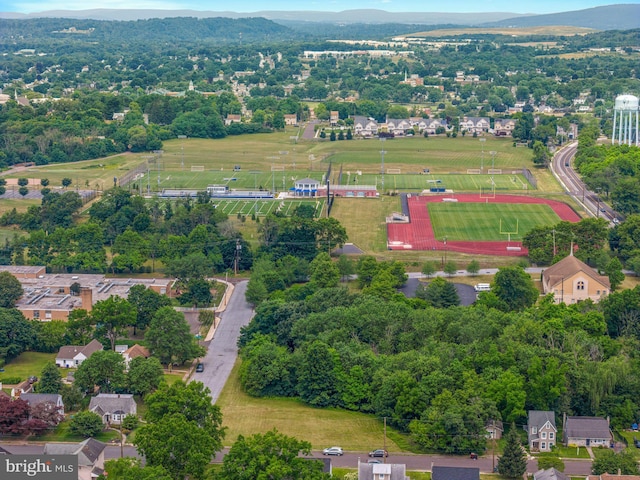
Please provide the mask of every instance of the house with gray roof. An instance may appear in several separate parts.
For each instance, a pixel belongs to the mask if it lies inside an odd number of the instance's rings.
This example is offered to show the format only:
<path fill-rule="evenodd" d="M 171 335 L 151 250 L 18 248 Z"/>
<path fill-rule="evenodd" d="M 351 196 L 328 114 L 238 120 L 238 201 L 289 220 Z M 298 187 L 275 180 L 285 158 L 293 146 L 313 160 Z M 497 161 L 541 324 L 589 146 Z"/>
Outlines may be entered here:
<path fill-rule="evenodd" d="M 37 405 L 44 403 L 50 403 L 55 406 L 60 414 L 64 416 L 64 405 L 61 394 L 28 393 L 22 393 L 19 398 L 27 402 L 32 408 Z"/>
<path fill-rule="evenodd" d="M 103 345 L 95 339 L 85 346 L 65 346 L 61 347 L 55 361 L 59 367 L 70 368 L 76 368 L 85 360 L 98 350 L 103 350 Z"/>
<path fill-rule="evenodd" d="M 432 480 L 480 480 L 480 472 L 479 468 L 471 467 L 460 467 L 438 466 L 432 466 Z"/>
<path fill-rule="evenodd" d="M 103 423 L 107 425 L 112 424 L 120 424 L 127 415 L 137 415 L 137 405 L 132 394 L 100 394 L 90 399 L 89 410 L 101 416 Z"/>
<path fill-rule="evenodd" d="M 608 418 L 596 417 L 570 416 L 565 415 L 563 419 L 563 442 L 568 446 L 589 446 L 593 447 L 597 446 L 606 447 L 610 447 L 613 442 L 613 436 L 611 432 Z"/>
<path fill-rule="evenodd" d="M 559 471 L 554 468 L 550 468 L 545 470 L 540 470 L 534 473 L 533 480 L 570 480 L 570 477 Z"/>
<path fill-rule="evenodd" d="M 76 455 L 78 458 L 78 480 L 93 480 L 104 472 L 104 452 L 106 444 L 91 438 L 79 443 L 49 443 L 45 444 L 44 451 L 44 455 Z"/>
<path fill-rule="evenodd" d="M 557 430 L 554 411 L 536 411 L 532 410 L 528 412 L 528 418 L 527 429 L 529 450 L 533 452 L 549 452 L 557 441 Z"/>
<path fill-rule="evenodd" d="M 409 480 L 409 478 L 406 474 L 406 466 L 402 464 L 364 463 L 358 463 L 358 480 Z"/>

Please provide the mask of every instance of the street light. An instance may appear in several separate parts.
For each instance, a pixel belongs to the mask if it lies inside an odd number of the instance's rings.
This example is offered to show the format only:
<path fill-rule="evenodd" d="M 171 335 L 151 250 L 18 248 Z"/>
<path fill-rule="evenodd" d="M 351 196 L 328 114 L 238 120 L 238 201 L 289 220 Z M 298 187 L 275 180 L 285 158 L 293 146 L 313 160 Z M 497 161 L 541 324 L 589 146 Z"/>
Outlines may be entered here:
<path fill-rule="evenodd" d="M 381 200 L 383 199 L 384 191 L 384 155 L 386 152 L 383 147 L 380 152 L 381 156 L 381 191 L 382 189 L 381 196 Z M 380 140 L 381 142 L 385 142 L 387 138 L 382 137 Z"/>

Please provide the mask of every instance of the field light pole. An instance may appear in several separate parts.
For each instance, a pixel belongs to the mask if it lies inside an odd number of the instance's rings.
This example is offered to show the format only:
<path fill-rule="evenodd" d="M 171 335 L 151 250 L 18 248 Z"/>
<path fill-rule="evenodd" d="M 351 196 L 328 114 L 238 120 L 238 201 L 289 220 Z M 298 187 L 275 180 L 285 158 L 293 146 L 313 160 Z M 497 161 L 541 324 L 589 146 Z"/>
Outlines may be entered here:
<path fill-rule="evenodd" d="M 484 143 L 486 142 L 486 138 L 480 138 L 479 140 L 481 143 L 481 150 L 482 148 L 481 155 L 481 173 L 483 173 L 484 155 Z"/>
<path fill-rule="evenodd" d="M 380 198 L 383 199 L 384 191 L 384 156 L 386 152 L 385 151 L 383 147 L 380 152 L 381 156 L 381 190 L 382 190 Z M 385 142 L 386 140 L 384 137 L 379 139 L 381 142 Z"/>
<path fill-rule="evenodd" d="M 188 138 L 187 137 L 186 135 L 178 135 L 177 138 L 182 140 L 181 145 L 181 167 L 183 171 L 184 169 L 184 139 Z"/>

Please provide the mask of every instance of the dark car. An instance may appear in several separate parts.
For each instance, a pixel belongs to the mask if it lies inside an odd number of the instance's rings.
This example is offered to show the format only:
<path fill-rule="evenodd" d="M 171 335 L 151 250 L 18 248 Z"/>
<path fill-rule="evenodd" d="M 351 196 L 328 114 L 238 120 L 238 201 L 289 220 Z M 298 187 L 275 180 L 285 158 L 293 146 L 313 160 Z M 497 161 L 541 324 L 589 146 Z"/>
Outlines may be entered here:
<path fill-rule="evenodd" d="M 386 450 L 382 449 L 376 449 L 376 450 L 369 452 L 368 456 L 371 457 L 388 457 L 388 453 Z"/>
<path fill-rule="evenodd" d="M 198 363 L 195 370 L 197 372 L 202 372 L 204 371 L 204 367 L 203 363 Z"/>

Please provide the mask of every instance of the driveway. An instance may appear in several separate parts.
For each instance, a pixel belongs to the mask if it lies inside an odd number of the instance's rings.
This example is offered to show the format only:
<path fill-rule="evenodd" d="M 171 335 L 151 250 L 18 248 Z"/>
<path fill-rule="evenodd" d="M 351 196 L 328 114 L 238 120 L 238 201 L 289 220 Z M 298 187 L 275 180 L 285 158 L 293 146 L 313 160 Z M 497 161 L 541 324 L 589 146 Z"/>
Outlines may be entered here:
<path fill-rule="evenodd" d="M 465 284 L 457 283 L 453 283 L 460 299 L 460 305 L 465 306 L 472 305 L 476 300 L 476 293 L 473 287 Z M 419 278 L 410 277 L 402 288 L 398 289 L 409 298 L 415 297 L 415 293 L 419 283 Z"/>
<path fill-rule="evenodd" d="M 244 300 L 248 281 L 242 281 L 236 285 L 226 309 L 221 315 L 221 319 L 213 338 L 208 346 L 207 354 L 202 360 L 204 367 L 204 372 L 194 372 L 192 380 L 200 381 L 211 390 L 212 403 L 216 402 L 227 380 L 236 361 L 238 353 L 237 342 L 241 327 L 249 323 L 254 314 L 252 307 Z"/>

